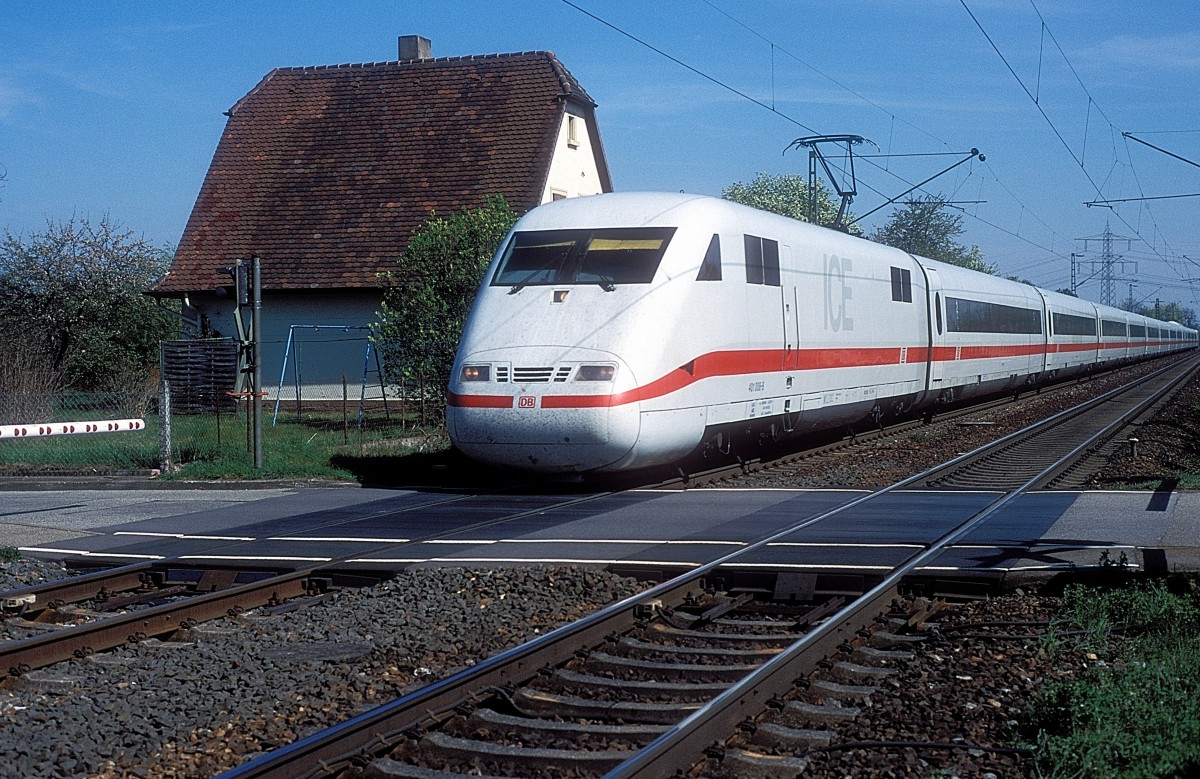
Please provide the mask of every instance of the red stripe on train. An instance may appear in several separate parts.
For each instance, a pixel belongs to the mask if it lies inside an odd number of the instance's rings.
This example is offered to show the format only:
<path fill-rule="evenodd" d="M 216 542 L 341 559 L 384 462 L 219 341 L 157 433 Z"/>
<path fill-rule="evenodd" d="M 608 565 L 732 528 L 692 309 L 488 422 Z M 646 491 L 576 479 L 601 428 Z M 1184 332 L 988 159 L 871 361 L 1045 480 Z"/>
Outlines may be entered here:
<path fill-rule="evenodd" d="M 904 350 L 898 347 L 876 347 L 856 349 L 760 350 L 722 351 L 705 354 L 649 383 L 621 393 L 597 395 L 543 395 L 540 399 L 541 408 L 589 408 L 610 407 L 657 398 L 680 390 L 702 379 L 776 372 L 926 363 L 929 347 L 919 346 Z M 1046 344 L 1040 343 L 1010 346 L 940 346 L 933 349 L 933 361 L 940 362 L 1040 355 L 1047 350 Z M 447 393 L 447 401 L 450 406 L 478 408 L 513 408 L 513 396 L 467 395 Z M 1085 344 L 1051 344 L 1049 350 L 1054 353 L 1093 350 L 1099 348 L 1127 348 L 1135 345 L 1127 342 L 1099 344 L 1093 342 Z"/>

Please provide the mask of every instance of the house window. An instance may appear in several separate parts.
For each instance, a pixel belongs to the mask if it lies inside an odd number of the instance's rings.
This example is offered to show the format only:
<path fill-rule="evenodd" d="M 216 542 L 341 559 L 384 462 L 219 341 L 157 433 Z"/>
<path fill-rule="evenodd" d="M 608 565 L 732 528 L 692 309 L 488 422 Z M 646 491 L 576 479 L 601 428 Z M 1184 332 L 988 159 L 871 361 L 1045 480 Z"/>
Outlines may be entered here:
<path fill-rule="evenodd" d="M 780 286 L 781 282 L 779 258 L 779 245 L 777 241 L 750 235 L 744 236 L 747 283 L 774 286 Z"/>
<path fill-rule="evenodd" d="M 567 115 L 567 143 L 569 147 L 576 148 L 579 146 L 578 123 L 578 117 L 571 115 Z"/>
<path fill-rule="evenodd" d="M 561 190 L 551 189 L 551 195 L 552 201 L 556 201 L 563 200 L 567 198 L 567 193 Z"/>
<path fill-rule="evenodd" d="M 891 275 L 892 301 L 912 303 L 912 298 L 911 273 L 909 269 L 903 269 L 896 267 L 890 267 Z"/>

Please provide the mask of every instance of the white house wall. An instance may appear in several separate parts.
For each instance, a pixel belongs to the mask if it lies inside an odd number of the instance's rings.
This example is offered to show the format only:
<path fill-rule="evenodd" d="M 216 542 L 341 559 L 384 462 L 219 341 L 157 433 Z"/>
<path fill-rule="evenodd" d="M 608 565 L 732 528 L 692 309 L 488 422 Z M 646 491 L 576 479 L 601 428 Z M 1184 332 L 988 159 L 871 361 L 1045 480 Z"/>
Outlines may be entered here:
<path fill-rule="evenodd" d="M 560 126 L 555 151 L 551 163 L 547 186 L 542 195 L 541 202 L 545 203 L 557 199 L 602 193 L 602 188 L 593 147 L 585 118 L 565 111 Z M 572 124 L 574 128 L 574 143 L 571 138 Z"/>

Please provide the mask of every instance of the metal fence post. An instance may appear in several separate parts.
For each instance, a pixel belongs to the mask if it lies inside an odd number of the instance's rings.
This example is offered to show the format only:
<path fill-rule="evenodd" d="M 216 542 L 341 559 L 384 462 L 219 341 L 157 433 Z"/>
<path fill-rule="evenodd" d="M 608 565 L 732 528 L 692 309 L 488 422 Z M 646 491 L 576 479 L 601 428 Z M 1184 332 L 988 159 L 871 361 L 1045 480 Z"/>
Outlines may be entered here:
<path fill-rule="evenodd" d="M 160 382 L 159 411 L 160 422 L 159 429 L 160 470 L 165 473 L 172 469 L 171 397 L 169 382 L 165 379 Z"/>
<path fill-rule="evenodd" d="M 251 257 L 251 267 L 253 288 L 252 307 L 252 322 L 253 398 L 253 462 L 256 469 L 263 468 L 263 435 L 262 418 L 263 404 L 261 358 L 261 345 L 262 341 L 261 322 L 262 299 L 261 292 L 261 265 L 259 256 L 255 255 Z"/>

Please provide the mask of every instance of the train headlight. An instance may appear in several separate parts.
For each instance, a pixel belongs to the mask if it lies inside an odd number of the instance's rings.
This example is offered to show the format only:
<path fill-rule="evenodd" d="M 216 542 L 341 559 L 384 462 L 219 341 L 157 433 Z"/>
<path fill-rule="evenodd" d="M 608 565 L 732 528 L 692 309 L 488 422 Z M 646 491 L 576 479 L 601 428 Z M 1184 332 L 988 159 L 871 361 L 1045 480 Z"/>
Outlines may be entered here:
<path fill-rule="evenodd" d="M 580 365 L 576 373 L 575 381 L 602 382 L 608 382 L 613 380 L 615 373 L 615 366 L 609 365 Z"/>
<path fill-rule="evenodd" d="M 460 377 L 463 382 L 485 382 L 490 380 L 490 365 L 464 365 L 461 370 Z"/>

